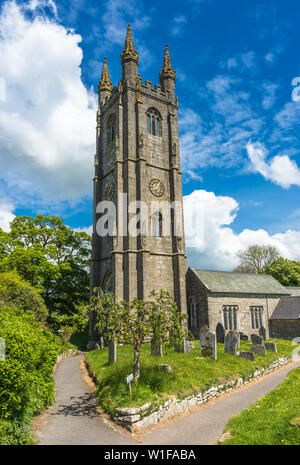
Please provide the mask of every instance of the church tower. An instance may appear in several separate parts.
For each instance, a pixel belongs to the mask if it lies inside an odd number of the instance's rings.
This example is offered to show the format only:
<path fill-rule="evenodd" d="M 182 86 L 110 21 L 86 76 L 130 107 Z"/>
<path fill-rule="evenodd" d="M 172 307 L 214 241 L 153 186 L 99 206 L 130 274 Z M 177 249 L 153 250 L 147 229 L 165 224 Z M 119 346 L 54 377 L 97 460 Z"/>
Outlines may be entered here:
<path fill-rule="evenodd" d="M 185 285 L 186 263 L 182 205 L 182 186 L 180 164 L 178 125 L 178 101 L 175 95 L 175 72 L 172 66 L 168 46 L 165 49 L 163 65 L 159 75 L 160 84 L 153 87 L 150 81 L 143 82 L 137 71 L 139 58 L 134 45 L 130 24 L 127 30 L 124 49 L 121 54 L 122 78 L 117 87 L 113 87 L 110 79 L 106 57 L 104 61 L 101 78 L 98 87 L 99 102 L 97 116 L 97 126 L 94 189 L 93 233 L 91 267 L 91 293 L 95 287 L 113 291 L 119 300 L 130 300 L 135 297 L 147 299 L 152 289 L 169 291 L 176 301 L 179 311 L 186 314 L 186 289 Z M 88 348 L 92 350 L 99 338 L 94 327 L 96 321 L 95 316 L 91 313 Z M 103 234 L 103 226 L 108 229 Z"/>

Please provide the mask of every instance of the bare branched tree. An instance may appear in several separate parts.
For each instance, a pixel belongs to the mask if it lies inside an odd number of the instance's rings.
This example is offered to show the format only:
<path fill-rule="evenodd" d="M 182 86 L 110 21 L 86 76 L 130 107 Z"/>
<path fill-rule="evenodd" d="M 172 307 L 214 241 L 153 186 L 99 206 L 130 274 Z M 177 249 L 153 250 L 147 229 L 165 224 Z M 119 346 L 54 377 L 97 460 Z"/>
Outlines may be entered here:
<path fill-rule="evenodd" d="M 280 254 L 277 248 L 269 245 L 265 246 L 254 245 L 250 245 L 245 251 L 240 250 L 237 255 L 240 260 L 240 264 L 234 271 L 236 272 L 261 273 L 264 271 L 265 267 L 271 265 L 278 257 L 279 259 Z"/>

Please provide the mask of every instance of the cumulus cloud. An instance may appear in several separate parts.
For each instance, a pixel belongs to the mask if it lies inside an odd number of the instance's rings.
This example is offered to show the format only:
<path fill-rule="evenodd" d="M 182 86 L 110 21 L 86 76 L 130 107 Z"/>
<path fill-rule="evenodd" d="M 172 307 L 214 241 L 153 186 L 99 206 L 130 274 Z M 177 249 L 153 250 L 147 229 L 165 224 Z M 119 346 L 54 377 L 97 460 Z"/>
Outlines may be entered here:
<path fill-rule="evenodd" d="M 44 202 L 76 200 L 89 192 L 92 175 L 92 160 L 95 149 L 95 125 L 96 97 L 93 91 L 88 91 L 82 82 L 80 65 L 82 60 L 81 37 L 40 12 L 48 5 L 56 12 L 54 1 L 32 0 L 22 7 L 15 2 L 10 0 L 3 4 L 0 19 L 0 74 L 6 85 L 6 100 L 0 104 L 0 134 L 1 178 L 5 180 L 7 189 L 11 190 L 13 196 L 17 191 L 25 196 L 26 201 L 33 201 L 36 195 L 42 196 Z M 33 16 L 27 15 L 28 9 L 36 9 Z"/>
<path fill-rule="evenodd" d="M 248 155 L 251 162 L 253 171 L 261 174 L 264 178 L 277 184 L 286 189 L 293 185 L 300 186 L 300 170 L 295 162 L 286 155 L 278 155 L 272 158 L 269 162 L 266 161 L 268 153 L 265 147 L 259 143 L 247 143 L 247 149 Z"/>
<path fill-rule="evenodd" d="M 10 228 L 10 224 L 16 216 L 12 213 L 14 209 L 13 205 L 9 203 L 1 203 L 0 201 L 0 229 L 1 229 L 6 232 L 9 232 Z"/>
<path fill-rule="evenodd" d="M 278 248 L 283 257 L 300 260 L 300 231 L 295 231 L 289 230 L 284 233 L 279 233 L 272 236 L 264 229 L 254 230 L 245 229 L 239 234 L 235 233 L 231 226 L 238 214 L 239 206 L 238 202 L 231 197 L 225 196 L 217 196 L 212 192 L 208 192 L 204 190 L 196 190 L 190 194 L 184 197 L 184 211 L 186 244 L 188 260 L 188 265 L 201 269 L 214 269 L 230 271 L 238 265 L 239 261 L 235 254 L 242 249 L 246 249 L 250 244 L 268 245 L 272 245 Z"/>

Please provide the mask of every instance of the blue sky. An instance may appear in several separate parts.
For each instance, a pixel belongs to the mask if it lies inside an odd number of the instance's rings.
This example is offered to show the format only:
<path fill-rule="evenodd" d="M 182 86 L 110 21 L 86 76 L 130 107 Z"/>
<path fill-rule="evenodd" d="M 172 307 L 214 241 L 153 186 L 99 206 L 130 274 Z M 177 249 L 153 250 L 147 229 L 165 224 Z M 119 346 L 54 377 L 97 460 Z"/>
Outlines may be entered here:
<path fill-rule="evenodd" d="M 180 108 L 181 161 L 183 173 L 183 190 L 187 218 L 194 199 L 201 210 L 204 225 L 191 246 L 187 230 L 188 262 L 202 268 L 232 269 L 236 264 L 235 251 L 252 243 L 272 243 L 288 258 L 300 259 L 300 173 L 299 140 L 300 102 L 292 100 L 292 79 L 300 75 L 299 40 L 300 5 L 296 0 L 248 1 L 226 0 L 199 0 L 152 2 L 133 0 L 92 1 L 80 0 L 35 0 L 17 1 L 5 0 L 1 2 L 0 23 L 0 226 L 6 228 L 13 215 L 45 213 L 61 215 L 72 228 L 89 228 L 92 221 L 92 185 L 95 132 L 96 90 L 100 75 L 103 57 L 107 56 L 111 80 L 116 86 L 121 77 L 120 54 L 123 47 L 127 24 L 131 24 L 135 46 L 140 56 L 139 71 L 143 79 L 158 83 L 165 43 L 168 43 L 177 78 L 176 87 Z"/>

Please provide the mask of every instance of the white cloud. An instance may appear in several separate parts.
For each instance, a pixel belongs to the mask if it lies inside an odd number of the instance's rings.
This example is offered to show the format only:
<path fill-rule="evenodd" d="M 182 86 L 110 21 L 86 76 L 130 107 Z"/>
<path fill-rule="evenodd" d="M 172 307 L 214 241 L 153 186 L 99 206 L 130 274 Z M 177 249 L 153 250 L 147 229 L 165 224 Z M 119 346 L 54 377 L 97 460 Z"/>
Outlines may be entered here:
<path fill-rule="evenodd" d="M 34 0 L 22 7 L 11 0 L 3 4 L 0 20 L 0 75 L 6 82 L 6 101 L 0 104 L 0 139 L 1 175 L 14 195 L 14 191 L 21 191 L 25 195 L 25 199 L 34 199 L 38 192 L 47 203 L 56 200 L 72 201 L 78 199 L 90 191 L 93 165 L 92 161 L 95 148 L 95 126 L 96 98 L 93 91 L 87 91 L 81 79 L 81 71 L 82 51 L 79 45 L 81 37 L 50 19 L 39 9 L 35 12 L 33 20 L 28 17 L 24 8 L 51 7 L 56 12 L 54 1 Z M 21 188 L 26 186 L 26 192 Z"/>
<path fill-rule="evenodd" d="M 1 229 L 6 232 L 9 232 L 10 228 L 10 222 L 12 222 L 15 217 L 16 216 L 12 213 L 14 209 L 13 205 L 9 203 L 0 203 L 0 229 Z"/>
<path fill-rule="evenodd" d="M 289 230 L 284 233 L 279 233 L 272 236 L 266 231 L 262 229 L 256 230 L 245 229 L 239 234 L 235 233 L 231 226 L 238 214 L 239 206 L 235 199 L 225 196 L 217 196 L 212 192 L 208 192 L 204 190 L 196 190 L 191 194 L 184 197 L 184 211 L 186 242 L 188 261 L 188 265 L 201 269 L 213 269 L 226 270 L 230 271 L 238 265 L 239 261 L 235 254 L 240 250 L 245 249 L 251 244 L 270 245 L 277 247 L 282 255 L 286 258 L 300 260 L 300 231 L 293 231 Z"/>
<path fill-rule="evenodd" d="M 177 15 L 177 16 L 173 18 L 171 28 L 171 34 L 174 36 L 178 36 L 182 34 L 186 23 L 187 21 L 185 16 L 183 15 Z"/>
<path fill-rule="evenodd" d="M 264 82 L 262 86 L 263 90 L 263 98 L 262 105 L 264 109 L 268 110 L 272 108 L 275 102 L 276 98 L 276 97 L 275 93 L 278 88 L 278 85 L 273 83 L 268 82 Z"/>
<path fill-rule="evenodd" d="M 295 162 L 286 155 L 278 155 L 274 157 L 268 162 L 266 160 L 268 154 L 266 149 L 261 143 L 247 143 L 247 149 L 248 155 L 251 162 L 253 171 L 261 174 L 264 178 L 277 184 L 286 189 L 293 185 L 300 186 L 300 170 Z"/>

